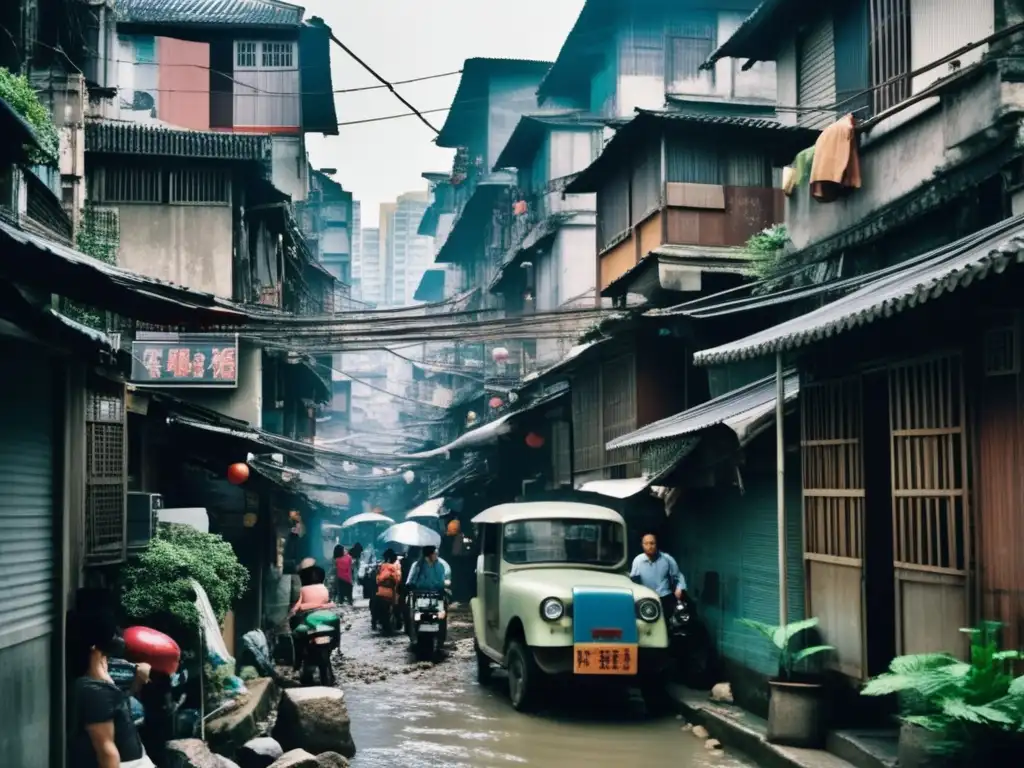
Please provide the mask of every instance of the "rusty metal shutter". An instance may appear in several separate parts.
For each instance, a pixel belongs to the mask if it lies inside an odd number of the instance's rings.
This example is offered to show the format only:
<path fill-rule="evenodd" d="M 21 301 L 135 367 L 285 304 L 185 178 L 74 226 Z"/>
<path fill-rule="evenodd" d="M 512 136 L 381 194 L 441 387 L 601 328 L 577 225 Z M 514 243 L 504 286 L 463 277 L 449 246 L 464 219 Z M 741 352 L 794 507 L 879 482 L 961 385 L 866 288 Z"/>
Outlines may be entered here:
<path fill-rule="evenodd" d="M 836 100 L 834 33 L 831 14 L 811 24 L 799 35 L 797 46 L 798 68 L 798 105 L 803 108 L 833 105 Z M 834 112 L 802 112 L 798 116 L 798 125 L 814 128 L 824 128 L 836 118 Z"/>
<path fill-rule="evenodd" d="M 1 341 L 0 348 L 7 360 L 17 360 L 18 366 L 0 380 L 0 510 L 0 689 L 9 692 L 0 709 L 5 734 L 11 737 L 0 739 L 0 765 L 44 768 L 50 764 L 50 744 L 55 742 L 51 732 L 52 640 L 56 618 L 55 589 L 57 533 L 55 528 L 54 459 L 53 365 L 50 359 L 26 346 Z"/>

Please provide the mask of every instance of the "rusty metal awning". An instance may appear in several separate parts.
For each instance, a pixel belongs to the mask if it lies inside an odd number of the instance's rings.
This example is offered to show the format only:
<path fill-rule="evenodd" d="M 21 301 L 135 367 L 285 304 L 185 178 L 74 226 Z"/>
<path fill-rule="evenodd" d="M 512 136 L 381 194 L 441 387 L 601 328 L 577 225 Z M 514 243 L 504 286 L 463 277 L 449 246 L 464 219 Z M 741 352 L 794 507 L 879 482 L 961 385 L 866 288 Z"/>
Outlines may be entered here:
<path fill-rule="evenodd" d="M 758 431 L 758 427 L 773 418 L 777 399 L 775 376 L 770 376 L 715 398 L 688 410 L 658 421 L 608 442 L 605 450 L 613 450 L 691 435 L 717 425 L 724 425 L 736 432 L 741 444 Z M 799 379 L 795 373 L 788 373 L 784 382 L 786 402 L 797 397 L 799 390 Z"/>
<path fill-rule="evenodd" d="M 1017 216 L 950 244 L 876 273 L 877 277 L 856 290 L 814 311 L 736 341 L 699 352 L 693 357 L 697 365 L 714 365 L 792 350 L 902 312 L 1002 271 L 1010 264 L 1024 262 L 1024 216 Z"/>

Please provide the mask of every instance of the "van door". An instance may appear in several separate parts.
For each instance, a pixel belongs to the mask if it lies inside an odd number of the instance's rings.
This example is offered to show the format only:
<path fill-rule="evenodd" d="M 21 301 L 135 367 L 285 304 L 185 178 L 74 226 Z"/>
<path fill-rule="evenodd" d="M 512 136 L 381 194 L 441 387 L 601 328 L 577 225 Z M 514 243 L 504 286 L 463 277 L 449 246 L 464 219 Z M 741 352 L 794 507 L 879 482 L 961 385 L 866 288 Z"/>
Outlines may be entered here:
<path fill-rule="evenodd" d="M 501 526 L 494 524 L 482 525 L 481 560 L 478 576 L 478 593 L 483 600 L 484 632 L 484 639 L 487 646 L 496 651 L 503 651 L 503 640 L 500 636 L 499 625 L 499 617 L 500 549 L 500 540 Z"/>

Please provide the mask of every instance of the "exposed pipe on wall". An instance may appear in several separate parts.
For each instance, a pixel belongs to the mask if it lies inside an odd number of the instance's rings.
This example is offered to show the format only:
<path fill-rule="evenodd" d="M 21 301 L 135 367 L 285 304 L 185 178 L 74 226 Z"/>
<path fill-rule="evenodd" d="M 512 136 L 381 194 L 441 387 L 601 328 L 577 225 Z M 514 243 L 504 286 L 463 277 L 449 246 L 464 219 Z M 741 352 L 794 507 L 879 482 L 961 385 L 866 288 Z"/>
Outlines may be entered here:
<path fill-rule="evenodd" d="M 785 451 L 784 428 L 785 394 L 782 353 L 776 353 L 776 412 L 777 490 L 779 593 L 780 626 L 785 626 L 788 622 L 788 580 L 787 557 L 787 532 L 785 502 Z"/>

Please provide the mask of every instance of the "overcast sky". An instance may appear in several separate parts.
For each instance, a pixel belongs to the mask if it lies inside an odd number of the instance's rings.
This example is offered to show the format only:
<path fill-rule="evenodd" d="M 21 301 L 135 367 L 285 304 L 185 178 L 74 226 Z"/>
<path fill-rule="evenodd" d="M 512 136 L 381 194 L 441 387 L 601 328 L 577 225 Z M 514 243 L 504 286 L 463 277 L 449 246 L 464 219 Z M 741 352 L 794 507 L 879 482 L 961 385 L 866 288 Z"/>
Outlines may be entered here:
<path fill-rule="evenodd" d="M 322 16 L 339 38 L 380 74 L 393 82 L 460 69 L 465 58 L 484 57 L 554 60 L 585 0 L 304 0 L 292 0 L 306 8 L 306 16 Z M 438 148 L 432 143 L 433 133 L 414 116 L 399 119 L 340 127 L 338 137 L 308 136 L 308 146 L 313 166 L 338 168 L 336 179 L 362 203 L 362 227 L 376 227 L 380 203 L 393 200 L 403 192 L 426 188 L 421 172 L 451 170 L 452 151 Z M 334 95 L 340 123 L 402 113 L 408 110 L 385 89 Z M 396 87 L 403 96 L 422 111 L 450 106 L 460 78 L 456 75 Z M 376 81 L 336 46 L 331 49 L 334 90 L 376 85 Z M 425 115 L 439 129 L 447 115 L 444 111 Z"/>

